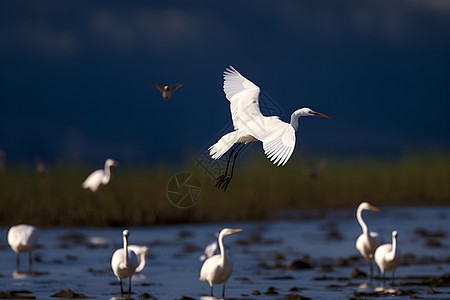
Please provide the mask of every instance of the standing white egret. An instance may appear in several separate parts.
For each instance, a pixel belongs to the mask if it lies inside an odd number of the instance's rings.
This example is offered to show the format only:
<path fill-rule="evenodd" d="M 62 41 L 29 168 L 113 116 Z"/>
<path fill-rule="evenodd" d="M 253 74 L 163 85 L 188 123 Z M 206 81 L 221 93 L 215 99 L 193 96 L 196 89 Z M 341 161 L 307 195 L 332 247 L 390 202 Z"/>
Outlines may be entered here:
<path fill-rule="evenodd" d="M 166 86 L 159 83 L 153 82 L 149 82 L 149 84 L 156 86 L 162 93 L 162 97 L 167 100 L 167 99 L 171 98 L 173 92 L 177 89 L 183 86 L 183 84 L 175 84 L 171 86 L 170 87 L 166 85 Z"/>
<path fill-rule="evenodd" d="M 93 192 L 97 191 L 101 184 L 105 185 L 108 184 L 111 178 L 111 174 L 110 167 L 113 166 L 118 166 L 118 162 L 112 159 L 107 159 L 105 162 L 104 169 L 100 169 L 96 170 L 89 175 L 82 184 L 83 189 L 89 189 Z"/>
<path fill-rule="evenodd" d="M 32 260 L 32 251 L 38 243 L 39 235 L 37 228 L 33 226 L 24 224 L 19 224 L 21 225 L 16 225 L 11 227 L 8 232 L 8 242 L 13 251 L 17 254 L 16 262 L 18 270 L 20 266 L 20 252 L 29 252 L 29 267 L 31 270 Z"/>
<path fill-rule="evenodd" d="M 328 118 L 329 117 L 320 113 L 316 112 L 309 108 L 301 108 L 292 113 L 290 123 L 283 122 L 276 116 L 264 116 L 260 111 L 258 98 L 260 91 L 259 87 L 254 84 L 239 73 L 239 72 L 231 66 L 224 71 L 224 82 L 223 87 L 226 97 L 229 101 L 233 124 L 235 130 L 225 135 L 216 143 L 209 148 L 212 159 L 218 159 L 228 151 L 235 143 L 242 143 L 242 146 L 236 145 L 231 151 L 228 158 L 226 169 L 224 174 L 218 177 L 216 187 L 226 189 L 233 175 L 235 161 L 239 153 L 246 144 L 256 141 L 261 141 L 266 155 L 272 162 L 278 166 L 283 165 L 288 161 L 294 150 L 296 138 L 295 133 L 298 129 L 298 118 L 304 116 L 318 116 Z M 227 174 L 231 156 L 234 155 L 231 171 L 229 175 Z"/>
<path fill-rule="evenodd" d="M 136 253 L 136 254 L 138 258 L 138 265 L 135 271 L 136 272 L 141 272 L 144 268 L 146 264 L 146 257 L 150 256 L 149 255 L 149 250 L 147 246 L 135 245 L 128 245 L 128 249 L 131 250 Z"/>
<path fill-rule="evenodd" d="M 392 233 L 392 244 L 383 244 L 377 248 L 374 255 L 374 259 L 382 274 L 384 281 L 385 277 L 385 272 L 392 269 L 392 283 L 394 283 L 394 279 L 395 271 L 398 265 L 399 261 L 399 252 L 397 248 L 397 240 L 398 232 L 394 230 Z"/>
<path fill-rule="evenodd" d="M 370 279 L 374 278 L 373 277 L 373 271 L 372 262 L 374 258 L 374 253 L 377 247 L 383 243 L 383 239 L 379 236 L 377 232 L 369 232 L 368 227 L 362 217 L 362 211 L 367 210 L 379 211 L 379 209 L 372 205 L 367 202 L 363 202 L 358 206 L 356 214 L 357 220 L 361 227 L 363 232 L 356 240 L 356 248 L 365 259 L 369 262 L 370 270 Z"/>
<path fill-rule="evenodd" d="M 112 257 L 111 263 L 112 269 L 115 275 L 119 280 L 120 282 L 121 296 L 123 296 L 122 279 L 129 278 L 129 282 L 128 297 L 131 293 L 131 279 L 138 265 L 138 258 L 135 252 L 129 249 L 128 248 L 128 239 L 129 231 L 124 229 L 123 234 L 123 247 L 115 251 Z"/>
<path fill-rule="evenodd" d="M 201 269 L 200 274 L 200 281 L 207 281 L 211 288 L 211 296 L 213 296 L 213 288 L 214 284 L 223 284 L 222 297 L 226 296 L 225 295 L 225 287 L 226 283 L 232 272 L 233 267 L 232 262 L 228 256 L 226 255 L 223 243 L 223 238 L 226 236 L 234 233 L 244 231 L 241 229 L 233 229 L 225 228 L 221 230 L 218 238 L 219 244 L 220 254 L 215 255 L 207 259 L 204 263 Z"/>

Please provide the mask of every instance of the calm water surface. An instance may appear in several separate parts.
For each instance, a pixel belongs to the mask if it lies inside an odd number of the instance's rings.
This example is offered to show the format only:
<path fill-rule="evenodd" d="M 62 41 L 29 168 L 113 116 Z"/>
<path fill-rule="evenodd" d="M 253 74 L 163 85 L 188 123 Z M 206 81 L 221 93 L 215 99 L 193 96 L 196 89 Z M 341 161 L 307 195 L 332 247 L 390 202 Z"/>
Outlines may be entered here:
<path fill-rule="evenodd" d="M 210 289 L 207 283 L 197 280 L 202 263 L 199 259 L 205 246 L 214 239 L 214 234 L 224 227 L 241 228 L 245 231 L 225 238 L 225 244 L 234 263 L 234 271 L 227 285 L 226 297 L 244 299 L 282 299 L 288 294 L 297 294 L 315 299 L 347 299 L 355 296 L 368 299 L 370 295 L 359 296 L 358 292 L 371 292 L 382 283 L 375 281 L 367 287 L 368 279 L 352 279 L 351 275 L 355 268 L 368 273 L 368 264 L 358 256 L 354 243 L 361 230 L 354 217 L 354 210 L 333 211 L 306 213 L 295 220 L 221 224 L 205 224 L 128 228 L 130 232 L 129 244 L 149 245 L 151 255 L 144 270 L 133 278 L 133 299 L 147 293 L 158 299 L 178 299 L 184 295 L 197 299 L 208 299 Z M 34 253 L 37 260 L 34 264 L 32 275 L 17 272 L 14 254 L 7 244 L 7 228 L 0 228 L 0 291 L 11 290 L 27 290 L 38 299 L 46 299 L 63 289 L 69 289 L 93 298 L 107 299 L 119 297 L 118 281 L 112 272 L 110 262 L 113 252 L 122 245 L 122 228 L 40 228 L 40 247 Z M 441 299 L 450 297 L 450 286 L 432 287 L 437 294 L 427 294 L 428 286 L 420 283 L 422 277 L 443 275 L 450 272 L 450 208 L 395 208 L 383 207 L 380 212 L 365 212 L 364 216 L 370 230 L 379 232 L 389 243 L 393 229 L 399 231 L 398 244 L 405 258 L 397 270 L 397 285 L 392 289 L 410 293 L 416 297 Z M 291 261 L 301 260 L 310 264 L 312 268 L 301 270 L 285 268 Z M 93 248 L 89 246 L 91 239 L 98 237 L 105 243 L 101 247 Z M 21 271 L 28 270 L 27 256 L 23 253 Z M 269 287 L 274 287 L 277 294 L 265 295 Z M 221 295 L 222 286 L 215 286 L 215 296 Z M 410 300 L 411 295 L 397 297 Z M 259 291 L 261 295 L 252 295 L 253 291 Z M 127 279 L 123 288 L 127 289 Z"/>

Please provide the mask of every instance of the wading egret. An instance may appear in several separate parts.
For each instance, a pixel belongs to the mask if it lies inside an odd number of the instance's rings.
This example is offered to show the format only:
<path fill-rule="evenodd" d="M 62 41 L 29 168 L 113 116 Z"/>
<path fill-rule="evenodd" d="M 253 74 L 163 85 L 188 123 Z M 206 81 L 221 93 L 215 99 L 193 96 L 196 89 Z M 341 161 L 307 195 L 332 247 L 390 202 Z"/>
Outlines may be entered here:
<path fill-rule="evenodd" d="M 89 189 L 93 192 L 97 191 L 100 185 L 104 185 L 108 184 L 111 178 L 111 174 L 110 167 L 113 166 L 118 166 L 118 164 L 115 160 L 111 159 L 107 159 L 105 162 L 104 169 L 99 169 L 91 173 L 82 184 L 83 189 Z"/>
<path fill-rule="evenodd" d="M 328 118 L 329 117 L 320 113 L 316 112 L 309 108 L 301 108 L 292 113 L 290 123 L 283 122 L 276 116 L 264 116 L 260 111 L 258 98 L 260 91 L 259 87 L 254 84 L 239 73 L 239 72 L 231 66 L 224 71 L 224 81 L 223 88 L 227 98 L 230 103 L 230 107 L 234 129 L 235 130 L 225 135 L 209 148 L 210 154 L 213 159 L 218 159 L 236 144 L 242 143 L 242 145 L 236 145 L 230 152 L 224 174 L 218 177 L 216 187 L 226 189 L 233 175 L 235 161 L 239 153 L 246 144 L 260 140 L 263 144 L 263 148 L 267 157 L 277 166 L 284 165 L 289 159 L 294 149 L 296 140 L 295 133 L 298 128 L 298 118 L 304 116 L 318 116 Z M 234 153 L 233 161 L 230 174 L 227 174 L 231 157 Z"/>
<path fill-rule="evenodd" d="M 138 258 L 138 265 L 135 271 L 136 272 L 141 272 L 145 266 L 146 264 L 146 256 L 148 259 L 149 254 L 149 250 L 147 246 L 135 245 L 128 245 L 128 249 L 134 251 Z"/>
<path fill-rule="evenodd" d="M 167 100 L 167 99 L 171 98 L 173 92 L 177 89 L 183 86 L 183 84 L 175 84 L 169 87 L 170 86 L 165 86 L 159 83 L 153 82 L 149 82 L 149 84 L 156 86 L 162 93 L 162 97 Z"/>
<path fill-rule="evenodd" d="M 209 258 L 205 261 L 201 269 L 200 274 L 200 281 L 207 281 L 211 288 L 211 296 L 213 296 L 213 288 L 214 284 L 223 284 L 222 297 L 226 296 L 225 295 L 225 287 L 226 283 L 232 272 L 233 267 L 230 258 L 226 255 L 223 243 L 223 238 L 228 235 L 238 232 L 242 232 L 242 229 L 232 229 L 226 228 L 221 230 L 218 240 L 219 245 L 220 253 Z"/>
<path fill-rule="evenodd" d="M 128 249 L 128 237 L 129 233 L 128 230 L 124 230 L 122 236 L 123 234 L 123 247 L 115 251 L 112 257 L 111 263 L 112 269 L 115 275 L 119 280 L 120 282 L 121 296 L 123 296 L 122 279 L 129 278 L 129 282 L 128 297 L 131 293 L 131 279 L 138 265 L 138 258 L 135 252 Z"/>
<path fill-rule="evenodd" d="M 383 239 L 379 236 L 377 232 L 369 232 L 368 227 L 362 217 L 362 212 L 365 210 L 369 210 L 378 211 L 378 208 L 366 202 L 362 202 L 357 209 L 356 216 L 357 220 L 361 227 L 363 232 L 356 240 L 356 248 L 365 259 L 369 262 L 370 270 L 370 280 L 373 276 L 373 271 L 372 262 L 374 258 L 374 253 L 377 247 L 383 243 Z"/>
<path fill-rule="evenodd" d="M 385 272 L 392 269 L 392 283 L 394 283 L 394 277 L 395 271 L 398 265 L 399 259 L 399 252 L 397 248 L 397 240 L 398 232 L 394 230 L 392 233 L 392 244 L 383 244 L 377 248 L 374 255 L 374 259 L 379 269 L 382 274 L 384 280 L 385 276 Z"/>
<path fill-rule="evenodd" d="M 17 254 L 16 262 L 18 270 L 20 266 L 20 252 L 28 252 L 29 256 L 29 267 L 31 270 L 32 260 L 32 251 L 38 243 L 39 235 L 37 228 L 33 226 L 24 224 L 12 226 L 9 230 L 8 235 L 8 242 L 13 251 Z"/>

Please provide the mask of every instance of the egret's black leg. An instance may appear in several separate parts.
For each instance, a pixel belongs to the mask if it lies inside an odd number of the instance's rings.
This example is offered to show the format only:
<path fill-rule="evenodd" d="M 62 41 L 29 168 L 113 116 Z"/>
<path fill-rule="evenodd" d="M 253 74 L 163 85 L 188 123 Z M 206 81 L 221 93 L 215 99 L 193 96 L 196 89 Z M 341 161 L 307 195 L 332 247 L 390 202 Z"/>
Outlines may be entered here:
<path fill-rule="evenodd" d="M 130 299 L 131 291 L 131 280 L 132 276 L 130 276 L 129 279 L 129 283 L 128 296 Z"/>
<path fill-rule="evenodd" d="M 213 285 L 211 285 L 211 291 L 210 296 L 213 297 Z"/>
<path fill-rule="evenodd" d="M 373 271 L 372 260 L 369 260 L 370 272 L 370 282 L 372 282 L 373 276 Z"/>
<path fill-rule="evenodd" d="M 222 297 L 225 297 L 225 282 L 223 285 Z"/>
<path fill-rule="evenodd" d="M 120 287 L 121 293 L 121 297 L 123 297 L 123 292 L 122 281 L 120 278 L 119 282 L 120 280 Z"/>
<path fill-rule="evenodd" d="M 32 254 L 31 251 L 27 252 L 29 253 L 29 267 L 30 271 L 32 267 L 32 260 L 33 262 L 32 258 Z"/>
<path fill-rule="evenodd" d="M 391 285 L 394 286 L 395 276 L 395 270 L 394 268 L 392 275 L 392 281 Z"/>
<path fill-rule="evenodd" d="M 229 166 L 230 160 L 234 152 L 238 147 L 240 145 L 236 144 L 232 149 L 229 154 L 225 171 L 223 175 L 220 175 L 217 179 L 216 177 L 217 182 L 215 186 L 218 186 L 216 187 L 220 188 L 220 186 L 223 182 L 223 181 L 226 177 L 228 172 L 228 168 Z"/>
<path fill-rule="evenodd" d="M 240 151 L 244 148 L 246 144 L 242 144 L 242 145 L 234 154 L 232 166 L 231 171 L 229 176 L 228 176 L 224 179 L 222 187 L 219 186 L 219 188 L 221 188 L 225 191 L 228 185 L 232 178 L 234 171 L 235 162 L 238 155 Z"/>
<path fill-rule="evenodd" d="M 20 267 L 20 255 L 21 254 L 17 253 L 16 258 L 16 263 L 17 271 L 19 271 Z"/>

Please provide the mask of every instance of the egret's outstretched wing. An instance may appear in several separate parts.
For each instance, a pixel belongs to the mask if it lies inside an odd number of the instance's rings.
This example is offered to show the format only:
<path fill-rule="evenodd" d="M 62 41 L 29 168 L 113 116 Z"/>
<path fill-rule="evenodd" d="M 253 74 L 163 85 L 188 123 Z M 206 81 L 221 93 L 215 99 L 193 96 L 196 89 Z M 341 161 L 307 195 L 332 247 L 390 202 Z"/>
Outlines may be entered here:
<path fill-rule="evenodd" d="M 254 127 L 251 132 L 258 139 L 263 143 L 263 147 L 266 155 L 272 162 L 278 166 L 283 165 L 287 162 L 292 154 L 295 147 L 296 138 L 294 129 L 291 125 L 280 120 L 276 117 L 263 117 L 258 127 Z"/>
<path fill-rule="evenodd" d="M 240 129 L 246 126 L 246 124 L 255 118 L 262 116 L 259 106 L 258 98 L 260 91 L 259 87 L 254 84 L 239 73 L 239 72 L 231 66 L 224 71 L 224 81 L 223 88 L 227 98 L 230 102 L 230 108 L 235 129 Z"/>

